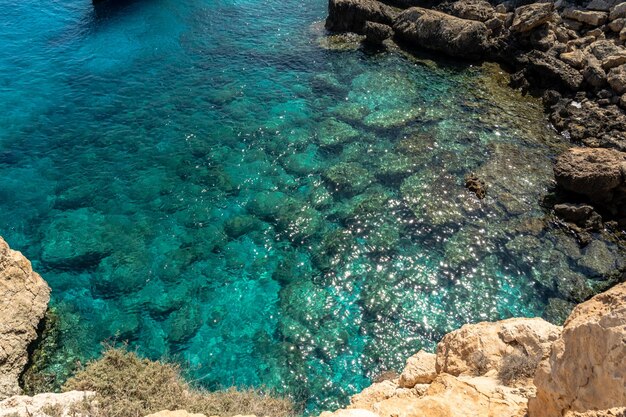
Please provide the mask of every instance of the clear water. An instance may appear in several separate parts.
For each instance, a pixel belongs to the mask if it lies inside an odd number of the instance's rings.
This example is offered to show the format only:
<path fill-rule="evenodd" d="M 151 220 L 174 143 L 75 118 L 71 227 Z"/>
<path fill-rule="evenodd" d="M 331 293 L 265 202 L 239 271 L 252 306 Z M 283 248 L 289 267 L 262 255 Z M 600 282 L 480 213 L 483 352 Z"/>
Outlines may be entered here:
<path fill-rule="evenodd" d="M 540 206 L 552 183 L 550 158 L 568 145 L 549 129 L 537 102 L 509 91 L 494 68 L 458 67 L 410 58 L 396 51 L 378 52 L 356 47 L 330 48 L 320 24 L 326 13 L 326 0 L 135 0 L 93 10 L 89 0 L 0 0 L 0 234 L 15 248 L 23 251 L 53 288 L 53 303 L 64 323 L 62 341 L 49 369 L 60 376 L 76 359 L 96 356 L 104 339 L 126 340 L 147 357 L 170 357 L 188 365 L 190 376 L 209 388 L 237 385 L 268 386 L 307 400 L 307 411 L 337 406 L 383 371 L 401 368 L 405 358 L 420 348 L 432 349 L 443 334 L 465 323 L 516 316 L 549 315 L 551 306 L 567 307 L 605 284 L 605 274 L 622 260 L 610 241 L 581 251 L 572 237 L 542 220 L 547 212 Z M 475 171 L 489 186 L 487 199 L 480 201 L 463 187 L 465 175 Z"/>

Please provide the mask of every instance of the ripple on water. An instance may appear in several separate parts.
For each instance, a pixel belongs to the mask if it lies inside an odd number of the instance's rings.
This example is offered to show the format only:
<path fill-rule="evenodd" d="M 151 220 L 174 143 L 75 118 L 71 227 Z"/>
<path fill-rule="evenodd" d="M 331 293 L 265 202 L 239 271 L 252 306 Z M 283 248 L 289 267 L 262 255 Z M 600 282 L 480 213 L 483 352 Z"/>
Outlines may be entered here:
<path fill-rule="evenodd" d="M 0 96 L 4 111 L 0 112 L 0 234 L 25 253 L 53 287 L 53 304 L 65 324 L 47 370 L 63 377 L 75 359 L 96 356 L 104 339 L 126 340 L 149 358 L 172 357 L 188 365 L 191 376 L 210 388 L 235 385 L 266 385 L 308 400 L 308 411 L 337 406 L 383 371 L 401 368 L 404 360 L 419 348 L 432 349 L 443 334 L 467 322 L 540 314 L 558 320 L 570 306 L 607 286 L 607 265 L 624 267 L 614 244 L 600 240 L 582 251 L 573 238 L 545 221 L 541 204 L 552 183 L 550 157 L 568 145 L 548 128 L 538 103 L 507 90 L 492 67 L 466 68 L 417 60 L 395 52 L 375 54 L 334 40 L 320 42 L 319 25 L 309 25 L 325 15 L 325 2 L 198 0 L 184 3 L 162 0 L 154 2 L 133 2 L 116 9 L 93 10 L 83 2 L 55 3 L 43 14 L 37 2 L 23 1 L 6 11 L 12 25 L 0 27 Z M 480 201 L 464 188 L 464 177 L 473 172 L 488 185 L 487 197 Z"/>

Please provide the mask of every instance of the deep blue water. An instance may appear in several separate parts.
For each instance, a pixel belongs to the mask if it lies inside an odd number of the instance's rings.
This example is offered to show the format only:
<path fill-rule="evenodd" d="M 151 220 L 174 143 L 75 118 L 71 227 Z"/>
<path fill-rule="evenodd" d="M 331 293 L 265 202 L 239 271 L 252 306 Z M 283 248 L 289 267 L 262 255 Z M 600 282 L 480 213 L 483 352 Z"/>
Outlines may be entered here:
<path fill-rule="evenodd" d="M 170 357 L 188 365 L 190 376 L 209 388 L 237 385 L 268 386 L 307 400 L 308 410 L 334 407 L 385 370 L 400 369 L 406 357 L 423 347 L 431 350 L 443 334 L 465 323 L 516 316 L 554 315 L 602 286 L 605 273 L 621 260 L 609 241 L 581 250 L 572 237 L 545 221 L 542 203 L 552 183 L 550 158 L 568 145 L 548 127 L 538 103 L 507 90 L 496 68 L 440 65 L 394 51 L 379 52 L 356 47 L 330 49 L 321 24 L 326 12 L 325 0 L 134 0 L 94 9 L 89 0 L 0 0 L 0 236 L 27 255 L 53 289 L 53 305 L 63 320 L 63 338 L 49 370 L 60 375 L 76 360 L 96 356 L 103 340 L 125 341 L 149 358 Z M 480 201 L 463 187 L 465 175 L 475 171 L 489 186 L 487 199 Z"/>

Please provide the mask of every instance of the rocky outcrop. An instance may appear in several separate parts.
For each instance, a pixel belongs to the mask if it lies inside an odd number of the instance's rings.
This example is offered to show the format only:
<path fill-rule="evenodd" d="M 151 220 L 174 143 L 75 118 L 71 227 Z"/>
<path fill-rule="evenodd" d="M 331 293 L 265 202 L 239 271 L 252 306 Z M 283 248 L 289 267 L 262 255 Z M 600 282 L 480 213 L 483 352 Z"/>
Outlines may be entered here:
<path fill-rule="evenodd" d="M 50 289 L 44 280 L 36 273 L 32 269 L 30 262 L 19 252 L 11 250 L 6 242 L 0 237 L 0 400 L 19 393 L 18 379 L 28 361 L 27 348 L 37 337 L 37 328 L 46 311 L 49 299 Z"/>
<path fill-rule="evenodd" d="M 54 417 L 68 417 L 77 415 L 72 408 L 79 404 L 84 404 L 85 401 L 91 401 L 96 394 L 92 392 L 72 391 L 62 393 L 45 393 L 33 396 L 14 396 L 0 402 L 0 417 Z"/>
<path fill-rule="evenodd" d="M 450 55 L 471 58 L 476 58 L 485 54 L 489 47 L 487 39 L 488 29 L 484 23 L 477 21 L 455 17 L 447 14 L 419 7 L 414 7 L 402 12 L 395 21 L 393 27 L 397 37 L 403 41 L 423 48 L 437 51 Z"/>
<path fill-rule="evenodd" d="M 549 357 L 541 362 L 534 380 L 537 390 L 536 397 L 531 399 L 529 405 L 529 416 L 534 417 L 544 417 L 560 416 L 570 411 L 581 412 L 610 409 L 616 407 L 626 407 L 626 284 L 621 284 L 597 296 L 575 308 L 565 323 L 561 337 L 553 345 Z"/>
<path fill-rule="evenodd" d="M 561 328 L 538 318 L 526 319 L 515 318 L 492 323 L 488 322 L 465 325 L 459 329 L 447 334 L 437 346 L 437 360 L 436 365 L 438 373 L 444 372 L 454 375 L 481 375 L 498 373 L 505 357 L 515 354 L 523 354 L 536 358 L 544 358 L 549 354 L 551 344 L 560 336 Z"/>
<path fill-rule="evenodd" d="M 330 0 L 329 5 L 329 14 L 325 25 L 328 30 L 340 32 L 347 31 L 363 34 L 366 21 L 388 25 L 393 23 L 398 14 L 397 10 L 375 0 Z"/>
<path fill-rule="evenodd" d="M 323 417 L 463 417 L 469 416 L 502 417 L 619 417 L 626 417 L 626 282 L 574 308 L 562 329 L 539 319 L 511 319 L 493 323 L 470 324 L 448 334 L 438 343 L 436 356 L 421 351 L 409 359 L 400 377 L 376 383 L 351 398 L 349 409 L 323 413 Z M 527 372 L 527 377 L 502 381 L 502 375 Z M 507 359 L 521 357 L 540 359 L 523 363 Z M 433 370 L 433 360 L 437 363 Z"/>

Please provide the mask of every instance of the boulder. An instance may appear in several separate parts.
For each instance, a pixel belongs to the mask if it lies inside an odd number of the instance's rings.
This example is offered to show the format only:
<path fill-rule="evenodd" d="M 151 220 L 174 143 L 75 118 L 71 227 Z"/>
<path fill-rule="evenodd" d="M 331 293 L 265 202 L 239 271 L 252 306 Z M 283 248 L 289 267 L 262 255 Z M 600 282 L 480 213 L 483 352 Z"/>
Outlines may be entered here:
<path fill-rule="evenodd" d="M 564 415 L 568 412 L 584 413 L 595 410 L 606 410 L 616 407 L 626 407 L 626 283 L 622 283 L 582 304 L 575 308 L 565 323 L 561 335 L 552 346 L 550 355 L 541 362 L 534 379 L 537 390 L 536 397 L 529 400 L 529 417 L 548 417 Z"/>
<path fill-rule="evenodd" d="M 513 22 L 511 28 L 512 31 L 521 33 L 528 32 L 548 22 L 553 19 L 554 4 L 550 2 L 548 3 L 535 3 L 519 7 L 515 11 Z"/>
<path fill-rule="evenodd" d="M 626 2 L 624 2 L 617 5 L 610 11 L 609 18 L 612 21 L 621 18 L 625 18 L 626 16 Z"/>
<path fill-rule="evenodd" d="M 559 58 L 564 62 L 576 69 L 582 69 L 587 61 L 587 55 L 579 49 L 574 50 L 569 52 L 565 52 L 560 54 Z"/>
<path fill-rule="evenodd" d="M 27 347 L 37 338 L 37 329 L 46 312 L 50 294 L 50 289 L 45 281 L 36 273 L 32 270 L 31 263 L 19 252 L 11 250 L 6 242 L 0 237 L 0 400 L 21 393 L 18 383 L 18 379 L 27 363 L 28 359 Z"/>
<path fill-rule="evenodd" d="M 584 195 L 595 201 L 603 202 L 611 200 L 613 196 L 613 190 L 625 182 L 626 174 L 626 153 L 610 149 L 594 148 L 571 148 L 557 158 L 554 168 L 556 182 L 563 189 Z"/>
<path fill-rule="evenodd" d="M 609 84 L 614 91 L 620 94 L 626 93 L 626 65 L 621 65 L 621 66 L 613 68 L 609 71 L 608 77 L 607 79 Z"/>
<path fill-rule="evenodd" d="M 402 40 L 416 46 L 444 53 L 451 56 L 467 58 L 478 58 L 485 57 L 489 52 L 489 48 L 487 36 L 489 30 L 484 23 L 472 20 L 463 19 L 443 13 L 418 7 L 414 7 L 406 10 L 399 15 L 395 22 L 393 27 L 397 37 Z"/>
<path fill-rule="evenodd" d="M 463 0 L 454 2 L 450 7 L 449 13 L 454 16 L 464 19 L 474 20 L 482 22 L 486 22 L 495 17 L 495 9 L 490 3 L 484 0 Z"/>
<path fill-rule="evenodd" d="M 514 354 L 525 354 L 534 358 L 543 358 L 549 354 L 551 344 L 560 334 L 560 327 L 551 324 L 539 318 L 514 318 L 493 323 L 487 322 L 465 325 L 459 329 L 447 334 L 437 346 L 436 368 L 438 373 L 444 372 L 454 375 L 477 375 L 492 374 L 499 371 L 504 357 Z"/>
<path fill-rule="evenodd" d="M 586 10 L 582 10 L 578 9 L 569 8 L 564 10 L 563 17 L 583 23 L 587 25 L 595 27 L 603 25 L 607 21 L 608 15 L 606 12 Z"/>
<path fill-rule="evenodd" d="M 542 80 L 543 83 L 551 84 L 556 83 L 573 91 L 577 91 L 580 87 L 584 79 L 582 74 L 577 70 L 564 62 L 553 56 L 544 52 L 535 50 L 525 55 L 525 59 L 528 71 L 535 75 L 538 80 Z"/>
<path fill-rule="evenodd" d="M 404 388 L 400 388 L 394 381 L 386 380 L 381 382 L 372 384 L 370 387 L 366 388 L 359 393 L 351 397 L 349 408 L 354 409 L 362 409 L 371 410 L 375 404 L 390 398 L 401 398 L 414 397 L 416 394 L 415 390 Z"/>
<path fill-rule="evenodd" d="M 387 25 L 368 21 L 365 24 L 363 31 L 366 36 L 366 41 L 371 44 L 377 45 L 390 38 L 393 36 L 393 31 L 391 27 Z"/>
<path fill-rule="evenodd" d="M 407 388 L 412 388 L 418 384 L 427 384 L 432 382 L 435 378 L 437 374 L 436 369 L 436 355 L 420 350 L 419 352 L 409 358 L 406 363 L 405 367 L 400 376 L 398 384 L 400 387 Z"/>
<path fill-rule="evenodd" d="M 329 5 L 329 13 L 325 25 L 327 30 L 338 32 L 353 32 L 363 34 L 366 22 L 371 22 L 391 25 L 398 13 L 395 9 L 375 0 L 330 0 Z"/>
<path fill-rule="evenodd" d="M 0 416 L 31 417 L 52 417 L 51 411 L 54 410 L 54 416 L 67 417 L 76 415 L 73 407 L 82 403 L 94 397 L 96 392 L 84 391 L 71 391 L 62 393 L 44 393 L 33 396 L 23 396 L 19 395 L 11 397 L 0 402 Z"/>

